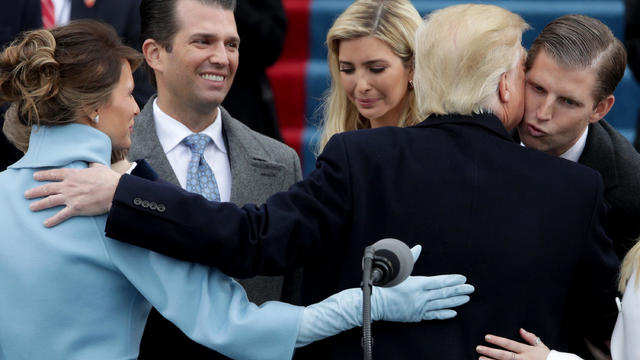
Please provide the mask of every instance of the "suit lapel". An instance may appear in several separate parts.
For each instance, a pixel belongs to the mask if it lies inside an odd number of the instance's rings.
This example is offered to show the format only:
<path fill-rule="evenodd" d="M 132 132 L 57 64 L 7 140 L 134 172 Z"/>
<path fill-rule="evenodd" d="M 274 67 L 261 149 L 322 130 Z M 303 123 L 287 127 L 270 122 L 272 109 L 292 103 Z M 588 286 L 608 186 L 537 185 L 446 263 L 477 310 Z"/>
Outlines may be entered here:
<path fill-rule="evenodd" d="M 227 141 L 227 147 L 232 177 L 231 202 L 241 205 L 248 203 L 263 203 L 269 195 L 279 190 L 277 187 L 285 180 L 277 180 L 284 175 L 284 166 L 273 161 L 271 156 L 265 150 L 257 144 L 251 130 L 229 115 L 227 111 L 220 107 L 222 114 L 223 128 Z"/>
<path fill-rule="evenodd" d="M 156 97 L 154 94 L 148 101 L 139 115 L 135 118 L 134 131 L 132 138 L 132 145 L 129 154 L 129 160 L 144 159 L 153 167 L 161 179 L 168 181 L 180 187 L 180 185 L 172 168 L 158 139 L 153 116 L 153 103 Z"/>

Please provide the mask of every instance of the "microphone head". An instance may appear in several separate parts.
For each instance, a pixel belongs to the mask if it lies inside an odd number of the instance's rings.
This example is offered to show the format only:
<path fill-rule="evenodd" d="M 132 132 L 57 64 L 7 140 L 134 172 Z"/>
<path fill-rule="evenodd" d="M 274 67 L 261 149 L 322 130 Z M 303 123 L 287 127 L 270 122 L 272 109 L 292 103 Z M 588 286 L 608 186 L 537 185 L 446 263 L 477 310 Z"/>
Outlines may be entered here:
<path fill-rule="evenodd" d="M 412 254 L 410 248 L 403 242 L 399 240 L 391 238 L 386 238 L 376 242 L 371 246 L 374 250 L 373 268 L 377 268 L 382 269 L 383 275 L 379 280 L 374 282 L 373 285 L 384 287 L 392 287 L 404 281 L 412 272 L 414 263 Z"/>

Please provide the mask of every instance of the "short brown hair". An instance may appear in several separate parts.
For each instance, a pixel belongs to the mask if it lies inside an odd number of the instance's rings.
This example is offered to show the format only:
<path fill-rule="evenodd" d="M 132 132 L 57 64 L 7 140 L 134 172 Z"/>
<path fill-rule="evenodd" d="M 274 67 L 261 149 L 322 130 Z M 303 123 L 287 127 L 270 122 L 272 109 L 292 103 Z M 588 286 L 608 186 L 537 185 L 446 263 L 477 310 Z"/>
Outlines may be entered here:
<path fill-rule="evenodd" d="M 613 93 L 616 87 L 623 77 L 626 66 L 627 56 L 623 44 L 615 37 L 610 29 L 600 21 L 594 18 L 582 15 L 568 15 L 557 18 L 547 25 L 534 41 L 528 53 L 526 65 L 527 71 L 531 68 L 538 53 L 542 49 L 560 65 L 567 68 L 585 69 L 592 68 L 596 75 L 596 82 L 592 94 L 595 105 Z"/>
<path fill-rule="evenodd" d="M 3 130 L 8 139 L 20 150 L 26 151 L 32 126 L 45 125 L 57 125 L 74 122 L 82 110 L 99 107 L 108 101 L 114 88 L 120 79 L 123 60 L 128 61 L 133 69 L 137 68 L 143 60 L 142 55 L 134 49 L 123 45 L 115 30 L 109 25 L 93 20 L 80 20 L 49 30 L 36 30 L 23 33 L 0 54 L 0 100 L 13 103 L 5 115 Z"/>

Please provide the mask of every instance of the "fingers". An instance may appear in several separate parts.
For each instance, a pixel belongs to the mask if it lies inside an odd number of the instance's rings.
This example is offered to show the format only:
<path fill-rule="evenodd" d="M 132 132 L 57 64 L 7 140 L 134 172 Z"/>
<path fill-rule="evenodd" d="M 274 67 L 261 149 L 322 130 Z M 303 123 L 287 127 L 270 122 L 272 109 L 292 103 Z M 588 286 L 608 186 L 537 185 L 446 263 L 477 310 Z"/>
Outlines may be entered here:
<path fill-rule="evenodd" d="M 470 300 L 470 296 L 463 295 L 427 301 L 423 305 L 422 311 L 426 312 L 451 308 L 456 307 L 462 305 L 466 303 Z"/>
<path fill-rule="evenodd" d="M 411 251 L 412 254 L 414 265 L 417 260 L 421 252 L 422 247 L 420 246 L 422 245 L 417 245 L 413 247 L 412 246 Z"/>
<path fill-rule="evenodd" d="M 50 169 L 52 170 L 47 170 L 35 172 L 33 176 L 35 180 L 40 181 L 63 181 L 67 174 L 72 169 Z"/>
<path fill-rule="evenodd" d="M 60 206 L 65 204 L 65 197 L 61 194 L 57 194 L 55 195 L 50 195 L 45 198 L 31 203 L 29 207 L 31 211 L 38 211 L 54 207 L 56 206 Z"/>
<path fill-rule="evenodd" d="M 44 226 L 47 227 L 52 227 L 64 221 L 73 216 L 71 209 L 68 207 L 66 207 L 60 211 L 53 216 L 44 221 Z"/>
<path fill-rule="evenodd" d="M 428 290 L 441 288 L 464 284 L 467 278 L 462 275 L 454 274 L 448 275 L 442 275 L 425 277 L 417 276 L 415 277 L 425 279 L 422 283 L 422 289 Z"/>
<path fill-rule="evenodd" d="M 492 348 L 484 346 L 477 346 L 476 351 L 481 354 L 490 358 L 490 359 L 505 360 L 519 359 L 519 356 L 514 357 L 513 352 L 510 352 L 502 350 Z M 486 358 L 480 357 L 480 359 L 488 359 Z"/>
<path fill-rule="evenodd" d="M 494 344 L 510 351 L 511 352 L 520 353 L 526 351 L 528 347 L 528 345 L 515 341 L 505 338 L 493 335 L 486 335 L 485 340 L 490 343 Z"/>
<path fill-rule="evenodd" d="M 535 346 L 542 343 L 536 335 L 521 328 L 519 332 L 520 332 L 521 337 L 528 343 L 533 346 Z"/>
<path fill-rule="evenodd" d="M 61 191 L 62 187 L 61 183 L 57 182 L 49 183 L 27 190 L 24 195 L 26 199 L 30 199 L 48 196 L 57 194 Z"/>
<path fill-rule="evenodd" d="M 443 310 L 428 311 L 423 315 L 422 320 L 445 320 L 450 319 L 456 316 L 457 312 L 453 310 L 447 309 Z"/>

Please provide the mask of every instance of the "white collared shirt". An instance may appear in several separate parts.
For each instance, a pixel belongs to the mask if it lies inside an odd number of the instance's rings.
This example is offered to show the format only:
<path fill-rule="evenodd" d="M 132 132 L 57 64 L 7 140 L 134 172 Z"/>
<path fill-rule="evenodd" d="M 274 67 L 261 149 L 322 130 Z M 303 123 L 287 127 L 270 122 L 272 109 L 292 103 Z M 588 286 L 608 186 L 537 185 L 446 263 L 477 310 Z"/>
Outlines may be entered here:
<path fill-rule="evenodd" d="M 52 0 L 54 6 L 55 26 L 59 26 L 67 24 L 70 20 L 71 12 L 71 0 Z"/>
<path fill-rule="evenodd" d="M 170 164 L 182 188 L 186 190 L 186 184 L 188 167 L 191 157 L 191 149 L 181 141 L 186 137 L 193 134 L 185 125 L 174 119 L 161 110 L 157 104 L 157 98 L 153 103 L 153 112 L 155 125 L 158 138 Z M 204 152 L 204 157 L 214 174 L 218 185 L 221 201 L 229 201 L 231 193 L 231 173 L 229 160 L 222 132 L 222 127 L 221 110 L 218 108 L 216 119 L 212 124 L 201 132 L 209 136 L 213 141 L 208 144 Z"/>
<path fill-rule="evenodd" d="M 577 163 L 585 147 L 588 131 L 588 125 L 585 130 L 581 136 L 575 144 L 564 153 L 559 156 L 563 158 Z"/>

